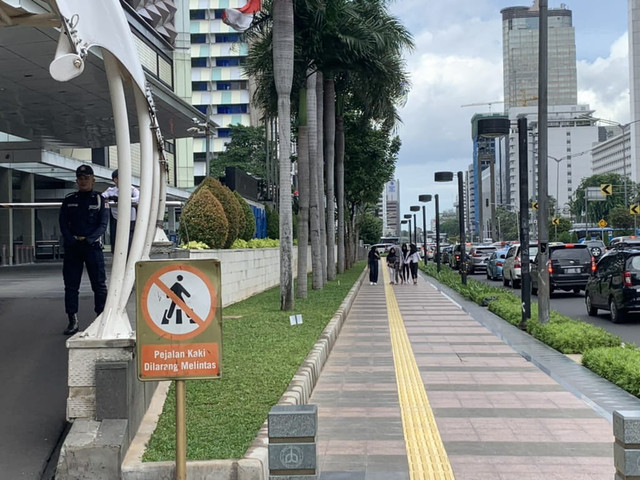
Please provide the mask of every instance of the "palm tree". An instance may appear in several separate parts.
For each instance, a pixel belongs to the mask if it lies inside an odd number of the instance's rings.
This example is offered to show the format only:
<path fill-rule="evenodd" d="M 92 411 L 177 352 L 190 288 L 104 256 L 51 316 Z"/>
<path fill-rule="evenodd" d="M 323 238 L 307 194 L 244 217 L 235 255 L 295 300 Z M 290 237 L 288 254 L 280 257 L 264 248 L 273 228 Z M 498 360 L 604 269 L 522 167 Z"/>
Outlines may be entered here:
<path fill-rule="evenodd" d="M 294 29 L 293 0 L 273 0 L 272 14 L 273 18 L 273 76 L 277 94 L 277 104 L 279 128 L 280 170 L 280 203 L 279 207 L 280 225 L 280 305 L 282 310 L 292 310 L 294 305 L 292 259 L 293 245 L 293 226 L 291 196 L 291 141 L 290 137 L 291 119 L 290 97 L 293 78 L 294 48 Z"/>

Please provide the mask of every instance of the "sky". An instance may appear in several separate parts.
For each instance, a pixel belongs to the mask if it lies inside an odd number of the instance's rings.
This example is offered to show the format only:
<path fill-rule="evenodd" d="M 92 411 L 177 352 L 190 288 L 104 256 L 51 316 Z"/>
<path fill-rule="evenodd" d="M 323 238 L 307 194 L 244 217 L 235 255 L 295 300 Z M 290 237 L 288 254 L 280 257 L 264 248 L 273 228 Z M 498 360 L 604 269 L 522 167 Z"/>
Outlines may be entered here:
<path fill-rule="evenodd" d="M 503 100 L 502 63 L 502 18 L 499 10 L 508 7 L 533 5 L 533 0 L 510 1 L 498 0 L 395 0 L 388 8 L 414 36 L 415 50 L 404 54 L 412 85 L 406 104 L 399 111 L 402 121 L 397 130 L 402 142 L 395 174 L 400 186 L 400 215 L 410 213 L 410 205 L 419 205 L 418 194 L 439 194 L 440 212 L 452 209 L 457 197 L 457 183 L 434 183 L 433 172 L 466 170 L 472 160 L 471 117 L 476 113 L 502 112 L 502 104 L 488 105 L 488 103 Z M 629 121 L 630 112 L 627 21 L 627 0 L 565 0 L 565 8 L 572 10 L 576 41 L 579 104 L 588 104 L 598 117 L 623 123 Z M 432 202 L 427 204 L 428 222 L 435 215 Z M 548 8 L 560 8 L 561 1 L 548 0 Z M 472 103 L 482 103 L 475 107 L 460 107 Z"/>

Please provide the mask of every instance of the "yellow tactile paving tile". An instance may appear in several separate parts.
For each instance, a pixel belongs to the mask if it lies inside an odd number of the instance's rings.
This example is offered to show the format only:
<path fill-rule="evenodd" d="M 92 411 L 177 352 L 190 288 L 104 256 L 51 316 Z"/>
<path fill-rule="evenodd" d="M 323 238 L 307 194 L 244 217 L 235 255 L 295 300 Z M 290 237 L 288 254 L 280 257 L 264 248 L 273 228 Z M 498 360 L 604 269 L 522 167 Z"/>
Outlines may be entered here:
<path fill-rule="evenodd" d="M 454 479 L 453 471 L 443 444 L 417 365 L 392 286 L 387 269 L 382 267 L 385 288 L 385 292 L 398 391 L 410 476 L 411 480 L 449 480 Z"/>

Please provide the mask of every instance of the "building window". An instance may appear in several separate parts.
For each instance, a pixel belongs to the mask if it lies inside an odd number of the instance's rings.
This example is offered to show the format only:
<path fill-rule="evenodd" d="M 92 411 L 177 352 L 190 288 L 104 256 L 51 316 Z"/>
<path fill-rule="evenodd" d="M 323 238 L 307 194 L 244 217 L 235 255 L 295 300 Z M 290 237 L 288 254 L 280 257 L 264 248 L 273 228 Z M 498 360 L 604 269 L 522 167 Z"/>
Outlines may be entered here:
<path fill-rule="evenodd" d="M 194 105 L 194 107 L 202 113 L 206 115 L 207 113 L 207 111 L 208 105 Z"/>
<path fill-rule="evenodd" d="M 227 67 L 243 65 L 245 59 L 241 57 L 220 57 L 216 58 L 216 66 L 221 67 Z"/>
<path fill-rule="evenodd" d="M 217 129 L 217 134 L 218 138 L 230 138 L 231 136 L 231 129 L 227 128 L 219 128 L 221 129 Z"/>
<path fill-rule="evenodd" d="M 196 81 L 192 82 L 192 90 L 195 91 L 207 91 L 208 89 L 208 82 L 202 81 Z"/>
<path fill-rule="evenodd" d="M 190 19 L 193 20 L 205 20 L 206 18 L 206 10 L 200 9 L 198 10 L 190 10 Z"/>
<path fill-rule="evenodd" d="M 218 43 L 234 43 L 239 41 L 239 34 L 237 33 L 222 33 L 220 34 L 216 34 L 215 37 L 215 42 Z"/>
<path fill-rule="evenodd" d="M 203 57 L 201 58 L 191 58 L 191 66 L 194 67 L 207 67 L 207 58 Z"/>
<path fill-rule="evenodd" d="M 215 10 L 214 11 L 214 18 L 217 19 L 223 19 L 224 9 L 217 9 Z"/>
<path fill-rule="evenodd" d="M 247 113 L 248 109 L 246 104 L 239 105 L 217 105 L 217 114 L 238 114 Z"/>
<path fill-rule="evenodd" d="M 205 34 L 200 33 L 198 34 L 191 34 L 191 43 L 194 44 L 202 44 L 207 43 L 207 35 Z"/>
<path fill-rule="evenodd" d="M 231 82 L 217 82 L 216 85 L 216 89 L 219 90 L 231 90 Z"/>

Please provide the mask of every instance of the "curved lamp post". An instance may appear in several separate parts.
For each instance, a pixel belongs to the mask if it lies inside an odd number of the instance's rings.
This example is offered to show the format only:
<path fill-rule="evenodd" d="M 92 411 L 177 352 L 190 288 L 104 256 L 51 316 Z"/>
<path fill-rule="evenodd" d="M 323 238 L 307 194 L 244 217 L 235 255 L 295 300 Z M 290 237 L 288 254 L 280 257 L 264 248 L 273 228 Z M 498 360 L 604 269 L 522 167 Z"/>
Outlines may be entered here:
<path fill-rule="evenodd" d="M 427 252 L 426 247 L 427 249 L 426 238 L 426 210 L 425 205 L 422 205 L 423 223 L 423 240 L 424 256 L 425 254 L 424 261 L 425 265 L 427 265 Z M 432 196 L 427 194 L 422 194 L 424 195 L 419 195 L 418 200 L 424 203 L 431 201 Z"/>
<path fill-rule="evenodd" d="M 461 262 L 460 266 L 461 278 L 462 285 L 467 285 L 466 260 L 466 242 L 464 220 L 464 193 L 463 174 L 462 170 L 457 172 L 458 188 L 458 196 L 459 224 L 460 233 L 461 255 Z M 454 174 L 453 172 L 434 172 L 434 180 L 437 182 L 449 182 L 453 180 Z"/>

